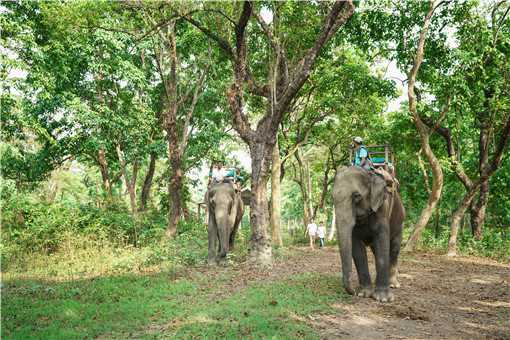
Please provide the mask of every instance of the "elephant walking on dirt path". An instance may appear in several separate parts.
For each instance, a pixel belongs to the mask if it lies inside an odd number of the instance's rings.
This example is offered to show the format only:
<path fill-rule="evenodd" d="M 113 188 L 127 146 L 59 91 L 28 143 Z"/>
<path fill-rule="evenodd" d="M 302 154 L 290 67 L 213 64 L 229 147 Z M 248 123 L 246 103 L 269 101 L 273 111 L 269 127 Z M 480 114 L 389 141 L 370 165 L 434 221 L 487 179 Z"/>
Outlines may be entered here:
<path fill-rule="evenodd" d="M 217 183 L 211 185 L 206 195 L 206 200 L 209 218 L 208 223 L 208 264 L 215 264 L 225 262 L 228 251 L 233 248 L 237 231 L 243 215 L 244 206 L 241 197 L 241 193 L 235 190 L 233 184 L 229 183 Z"/>
<path fill-rule="evenodd" d="M 372 297 L 381 302 L 393 301 L 393 295 L 389 287 L 400 287 L 397 279 L 398 271 L 398 257 L 400 250 L 405 212 L 400 196 L 394 184 L 388 183 L 380 176 L 369 172 L 361 168 L 352 166 L 339 168 L 336 173 L 332 195 L 335 207 L 337 235 L 339 242 L 344 288 L 349 294 L 367 297 Z M 368 265 L 366 248 L 368 245 L 371 249 L 375 258 L 376 272 L 375 291 L 373 290 Z M 350 281 L 353 258 L 357 270 L 360 287 L 355 291 L 352 287 Z"/>

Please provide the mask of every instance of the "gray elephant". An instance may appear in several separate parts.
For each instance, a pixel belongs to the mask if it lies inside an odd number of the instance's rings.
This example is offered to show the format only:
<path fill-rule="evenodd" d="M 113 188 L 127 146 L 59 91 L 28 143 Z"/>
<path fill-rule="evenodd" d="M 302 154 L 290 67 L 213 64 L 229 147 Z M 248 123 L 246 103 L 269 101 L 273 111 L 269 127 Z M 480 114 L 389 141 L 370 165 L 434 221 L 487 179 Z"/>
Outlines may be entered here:
<path fill-rule="evenodd" d="M 349 294 L 367 297 L 372 297 L 381 302 L 393 301 L 393 295 L 389 287 L 400 287 L 397 279 L 398 271 L 398 257 L 400 249 L 405 211 L 399 194 L 395 185 L 390 185 L 380 176 L 369 172 L 361 168 L 352 166 L 339 168 L 336 174 L 333 189 L 333 199 L 335 208 L 337 236 L 339 241 L 344 287 Z M 367 260 L 366 246 L 370 247 L 374 255 L 377 274 L 375 286 L 375 291 L 373 290 Z M 351 285 L 350 280 L 353 258 L 358 274 L 360 287 L 355 292 Z"/>
<path fill-rule="evenodd" d="M 243 215 L 243 204 L 240 193 L 235 190 L 234 186 L 230 183 L 217 183 L 211 185 L 206 195 L 206 199 L 208 211 L 208 240 L 209 244 L 208 251 L 208 264 L 214 264 L 224 262 L 228 251 L 233 248 L 236 234 Z"/>

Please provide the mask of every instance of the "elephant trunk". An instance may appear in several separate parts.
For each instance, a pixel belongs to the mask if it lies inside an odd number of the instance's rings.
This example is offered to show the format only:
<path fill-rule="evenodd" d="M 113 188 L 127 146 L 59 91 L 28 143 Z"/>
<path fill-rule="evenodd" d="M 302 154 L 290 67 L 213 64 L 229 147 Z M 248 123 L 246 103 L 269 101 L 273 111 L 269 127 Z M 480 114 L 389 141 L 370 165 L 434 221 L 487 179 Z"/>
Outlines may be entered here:
<path fill-rule="evenodd" d="M 216 216 L 216 219 L 218 227 L 218 237 L 220 245 L 220 249 L 219 256 L 221 259 L 225 258 L 229 250 L 229 231 L 231 230 L 231 226 L 229 225 L 229 221 L 228 214 L 224 213 L 220 213 L 220 214 Z"/>
<path fill-rule="evenodd" d="M 354 218 L 352 213 L 352 209 L 336 209 L 336 220 L 337 236 L 340 243 L 340 250 L 342 269 L 342 279 L 345 290 L 353 296 L 354 292 L 350 282 L 350 279 L 352 271 L 352 232 L 354 225 Z M 349 210 L 349 214 L 345 213 Z"/>

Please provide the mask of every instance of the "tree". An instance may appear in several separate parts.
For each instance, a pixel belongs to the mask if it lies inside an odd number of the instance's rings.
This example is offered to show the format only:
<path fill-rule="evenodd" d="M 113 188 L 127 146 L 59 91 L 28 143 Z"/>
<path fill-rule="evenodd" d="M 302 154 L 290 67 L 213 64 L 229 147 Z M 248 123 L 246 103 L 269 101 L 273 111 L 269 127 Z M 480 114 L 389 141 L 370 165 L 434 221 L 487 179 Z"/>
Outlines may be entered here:
<path fill-rule="evenodd" d="M 201 44 L 199 37 L 193 35 L 188 24 L 179 21 L 174 9 L 168 6 L 162 10 L 154 3 L 135 7 L 142 12 L 146 30 L 156 32 L 150 36 L 152 53 L 163 90 L 162 97 L 162 123 L 166 136 L 168 147 L 169 173 L 168 190 L 169 211 L 167 233 L 168 237 L 173 237 L 177 231 L 177 224 L 182 215 L 182 197 L 184 170 L 184 157 L 192 131 L 191 124 L 199 98 L 202 92 L 209 66 L 211 62 L 211 50 L 203 55 L 191 53 L 184 53 L 183 49 L 179 48 L 178 39 L 192 39 L 196 43 Z M 174 17 L 166 21 L 164 25 L 158 26 L 157 22 L 160 17 Z M 187 44 L 181 41 L 181 46 Z"/>
<path fill-rule="evenodd" d="M 509 40 L 508 10 L 510 5 L 502 1 L 489 5 L 480 12 L 469 11 L 469 20 L 465 20 L 460 27 L 457 34 L 459 41 L 458 58 L 461 62 L 458 68 L 459 78 L 456 77 L 458 92 L 458 101 L 464 100 L 470 106 L 466 109 L 472 110 L 479 131 L 478 142 L 478 176 L 483 177 L 485 169 L 489 166 L 489 157 L 492 150 L 500 150 L 495 143 L 495 138 L 490 138 L 501 130 L 505 123 L 505 108 L 508 104 L 508 83 L 504 74 L 508 74 L 508 50 L 505 46 Z M 480 184 L 479 197 L 477 201 L 473 200 L 471 204 L 471 225 L 473 234 L 476 239 L 480 240 L 482 236 L 482 230 L 485 219 L 485 213 L 489 195 L 489 177 Z M 462 181 L 468 192 L 471 188 L 473 179 Z M 498 154 L 493 154 L 492 158 L 496 158 Z M 472 55 L 480 56 L 474 59 Z"/>
<path fill-rule="evenodd" d="M 315 69 L 294 102 L 287 117 L 282 123 L 280 139 L 284 156 L 281 161 L 286 167 L 294 170 L 289 173 L 300 188 L 303 205 L 303 218 L 305 228 L 311 218 L 328 216 L 326 205 L 336 169 L 339 165 L 348 163 L 349 146 L 354 136 L 359 135 L 366 137 L 368 142 L 375 143 L 380 141 L 378 133 L 385 125 L 382 115 L 387 100 L 394 95 L 393 82 L 382 79 L 382 75 L 372 71 L 364 53 L 352 46 L 346 45 L 327 51 L 318 61 Z"/>
<path fill-rule="evenodd" d="M 491 164 L 489 164 L 489 135 L 494 128 L 503 130 L 500 141 L 505 144 L 505 115 L 500 119 L 494 110 L 491 114 L 491 103 L 506 106 L 504 98 L 507 91 L 498 75 L 506 73 L 505 68 L 508 63 L 501 56 L 505 54 L 496 47 L 499 28 L 489 27 L 484 31 L 482 22 L 473 14 L 474 10 L 469 6 L 460 6 L 455 14 L 463 20 L 456 19 L 459 28 L 456 35 L 459 39 L 459 47 L 450 57 L 454 62 L 454 67 L 447 68 L 443 75 L 429 72 L 425 76 L 425 80 L 434 96 L 447 99 L 436 123 L 426 115 L 417 111 L 417 99 L 413 89 L 409 88 L 410 110 L 420 131 L 431 133 L 437 132 L 446 140 L 447 152 L 453 171 L 466 188 L 468 192 L 452 217 L 451 234 L 449 245 L 449 254 L 454 254 L 455 242 L 460 221 L 467 207 L 480 187 L 480 198 L 477 204 L 472 205 L 472 227 L 477 237 L 481 239 L 481 230 L 477 222 L 484 213 L 488 191 L 488 181 L 490 176 L 499 166 L 501 154 L 495 153 Z M 481 182 L 472 180 L 465 171 L 457 154 L 456 148 L 452 140 L 452 133 L 450 128 L 442 126 L 442 122 L 446 117 L 446 111 L 461 110 L 456 114 L 464 116 L 471 114 L 479 125 L 479 144 L 478 170 Z M 431 1 L 429 11 L 420 35 L 419 45 L 409 79 L 409 86 L 413 86 L 423 57 L 423 49 L 420 44 L 424 44 L 427 27 L 435 5 Z M 425 213 L 432 214 L 432 206 L 433 200 L 429 199 L 428 209 L 423 210 L 421 217 L 406 246 L 407 251 L 412 249 L 425 225 Z M 434 180 L 430 198 L 439 197 L 440 192 L 437 178 L 442 179 L 439 173 L 440 166 L 437 159 L 432 167 Z M 492 11 L 492 22 L 495 22 L 496 9 L 500 6 L 496 5 Z M 499 152 L 503 152 L 505 145 L 498 144 L 495 148 Z M 499 17 L 497 22 L 503 23 L 505 14 Z M 423 148 L 424 133 L 419 133 L 422 137 L 422 150 L 428 151 Z M 488 35 L 492 39 L 482 39 Z M 497 128 L 498 120 L 502 124 Z M 479 54 L 479 58 L 472 57 Z M 494 92 L 498 93 L 494 98 Z M 488 53 L 492 54 L 489 58 Z"/>
<path fill-rule="evenodd" d="M 440 1 L 436 2 L 413 1 L 392 3 L 391 10 L 388 10 L 389 3 L 371 1 L 364 4 L 364 10 L 354 17 L 349 28 L 349 38 L 358 46 L 369 53 L 375 58 L 385 58 L 396 61 L 397 66 L 407 74 L 408 78 L 403 80 L 403 84 L 407 82 L 409 111 L 404 114 L 410 114 L 420 138 L 421 151 L 426 157 L 432 169 L 432 177 L 433 183 L 428 202 L 424 208 L 406 245 L 406 249 L 412 249 L 428 222 L 441 196 L 443 181 L 443 174 L 439 160 L 430 145 L 430 139 L 435 127 L 428 128 L 423 119 L 426 107 L 428 112 L 432 113 L 434 125 L 444 119 L 448 108 L 448 96 L 439 96 L 435 93 L 430 93 L 430 86 L 436 82 L 443 82 L 448 76 L 448 68 L 451 64 L 450 47 L 448 43 L 448 34 L 445 28 L 455 20 L 455 16 L 459 16 L 465 7 L 464 3 Z M 435 12 L 440 12 L 433 20 L 432 16 Z M 417 83 L 425 88 L 417 89 Z M 431 95 L 427 97 L 419 95 L 424 93 Z M 419 98 L 427 98 L 422 103 Z M 427 61 L 422 64 L 425 55 Z"/>
<path fill-rule="evenodd" d="M 234 127 L 249 148 L 252 162 L 250 216 L 252 232 L 250 251 L 251 258 L 258 263 L 266 265 L 271 262 L 271 249 L 267 231 L 268 219 L 266 187 L 273 150 L 279 125 L 291 102 L 306 81 L 321 50 L 345 22 L 350 18 L 354 11 L 354 5 L 349 1 L 337 1 L 331 7 L 320 26 L 320 31 L 310 43 L 304 53 L 300 55 L 298 50 L 289 51 L 287 46 L 282 39 L 281 33 L 266 23 L 259 12 L 255 11 L 251 2 L 243 2 L 239 17 L 236 21 L 228 19 L 234 26 L 235 48 L 217 33 L 188 15 L 187 20 L 193 24 L 219 45 L 232 62 L 234 80 L 227 93 L 228 100 Z M 255 43 L 247 40 L 254 34 L 249 24 L 252 17 L 256 19 L 265 36 L 265 44 L 269 44 L 276 57 L 273 69 L 276 75 L 273 81 L 270 74 L 266 73 L 261 86 L 252 72 L 253 67 L 248 60 L 248 43 Z M 265 112 L 253 129 L 246 113 L 245 102 L 245 87 L 249 94 L 266 99 Z M 290 3 L 272 11 L 275 22 L 280 22 L 286 7 L 303 10 L 299 3 Z M 311 15 L 316 16 L 324 9 L 318 3 L 317 6 L 306 6 L 313 11 Z M 276 84 L 271 91 L 271 83 Z"/>
<path fill-rule="evenodd" d="M 271 217 L 270 224 L 272 233 L 272 237 L 273 243 L 280 247 L 284 246 L 283 245 L 281 230 L 281 190 L 280 181 L 281 167 L 280 152 L 278 144 L 278 140 L 274 146 L 272 153 L 271 168 Z"/>
<path fill-rule="evenodd" d="M 433 172 L 433 180 L 432 187 L 427 205 L 422 211 L 421 215 L 406 243 L 404 250 L 408 251 L 413 250 L 423 230 L 426 226 L 441 196 L 443 184 L 443 172 L 440 164 L 432 149 L 431 149 L 429 140 L 431 132 L 429 128 L 425 125 L 418 111 L 415 90 L 416 78 L 424 57 L 424 48 L 427 32 L 433 15 L 437 5 L 436 1 L 429 1 L 429 9 L 425 17 L 419 36 L 418 46 L 415 54 L 412 67 L 408 75 L 408 86 L 409 108 L 421 139 L 421 149 L 426 156 Z M 446 106 L 441 114 L 440 120 L 444 119 L 448 106 Z"/>

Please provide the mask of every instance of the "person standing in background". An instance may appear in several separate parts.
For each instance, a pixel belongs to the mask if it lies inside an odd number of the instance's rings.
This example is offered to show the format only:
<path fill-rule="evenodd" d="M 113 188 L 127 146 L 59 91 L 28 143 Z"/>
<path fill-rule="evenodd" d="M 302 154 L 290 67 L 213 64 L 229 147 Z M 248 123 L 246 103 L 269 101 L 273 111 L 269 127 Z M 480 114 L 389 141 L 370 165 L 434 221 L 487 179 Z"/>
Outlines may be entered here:
<path fill-rule="evenodd" d="M 310 248 L 313 249 L 314 249 L 315 238 L 317 234 L 317 226 L 314 222 L 313 220 L 308 224 L 307 229 L 307 234 L 309 235 L 310 241 Z"/>
<path fill-rule="evenodd" d="M 322 249 L 324 246 L 324 240 L 326 232 L 326 230 L 324 224 L 325 224 L 323 220 L 319 225 L 317 231 L 317 236 L 319 237 L 320 243 L 320 248 Z"/>

